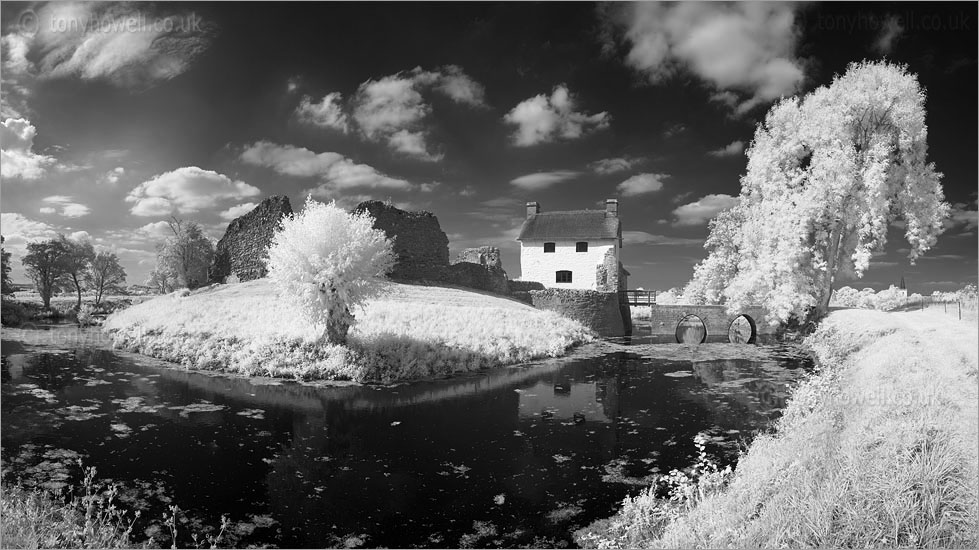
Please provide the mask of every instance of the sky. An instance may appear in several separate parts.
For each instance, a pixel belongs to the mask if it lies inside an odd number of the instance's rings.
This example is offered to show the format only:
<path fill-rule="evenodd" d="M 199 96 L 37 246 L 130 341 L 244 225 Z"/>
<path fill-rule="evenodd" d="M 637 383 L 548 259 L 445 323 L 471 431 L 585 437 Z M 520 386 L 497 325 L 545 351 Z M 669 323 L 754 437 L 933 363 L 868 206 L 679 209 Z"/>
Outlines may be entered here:
<path fill-rule="evenodd" d="M 504 267 L 513 279 L 519 276 L 519 244 L 515 241 L 528 201 L 539 201 L 543 211 L 601 208 L 606 198 L 618 198 L 625 240 L 621 255 L 633 287 L 662 290 L 684 285 L 705 253 L 707 222 L 737 197 L 754 129 L 775 101 L 827 85 L 853 61 L 885 59 L 907 65 L 927 90 L 929 158 L 941 173 L 952 216 L 936 246 L 912 267 L 900 229 L 892 228 L 886 248 L 855 287 L 883 289 L 905 277 L 911 293 L 954 289 L 977 280 L 977 7 L 975 3 L 680 3 L 676 4 L 512 3 L 266 3 L 44 4 L 5 2 L 0 7 L 2 63 L 0 228 L 13 255 L 13 281 L 26 281 L 20 260 L 28 242 L 62 233 L 118 253 L 133 285 L 145 282 L 170 215 L 199 222 L 213 239 L 219 239 L 230 221 L 269 196 L 286 195 L 298 211 L 308 195 L 349 208 L 366 199 L 385 200 L 405 209 L 433 211 L 449 238 L 451 256 L 467 246 L 500 246 Z"/>

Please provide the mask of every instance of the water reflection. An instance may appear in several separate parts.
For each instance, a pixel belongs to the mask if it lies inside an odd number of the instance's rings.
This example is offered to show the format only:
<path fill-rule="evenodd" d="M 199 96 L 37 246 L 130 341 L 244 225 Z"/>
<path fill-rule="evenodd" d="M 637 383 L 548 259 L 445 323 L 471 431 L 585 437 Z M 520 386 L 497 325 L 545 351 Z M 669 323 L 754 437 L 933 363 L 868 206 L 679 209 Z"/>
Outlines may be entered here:
<path fill-rule="evenodd" d="M 324 387 L 263 379 L 229 378 L 160 367 L 158 362 L 94 348 L 53 353 L 11 353 L 3 356 L 2 449 L 4 467 L 17 477 L 51 484 L 50 473 L 65 477 L 72 469 L 41 466 L 77 454 L 105 475 L 143 492 L 133 500 L 157 517 L 169 498 L 213 525 L 223 513 L 250 526 L 239 542 L 304 547 L 338 544 L 342 537 L 355 536 L 370 546 L 517 546 L 545 539 L 558 546 L 575 527 L 610 514 L 615 504 L 660 473 L 688 465 L 693 457 L 692 436 L 705 431 L 714 436 L 713 452 L 733 456 L 738 439 L 766 426 L 784 404 L 788 385 L 801 374 L 796 362 L 752 345 L 752 359 L 703 360 L 711 351 L 703 345 L 695 355 L 673 345 L 668 352 L 688 359 L 643 358 L 662 351 L 659 346 L 598 347 L 575 358 L 547 361 L 533 367 L 501 369 L 477 376 L 388 387 Z M 740 346 L 714 348 L 726 356 L 747 352 Z"/>

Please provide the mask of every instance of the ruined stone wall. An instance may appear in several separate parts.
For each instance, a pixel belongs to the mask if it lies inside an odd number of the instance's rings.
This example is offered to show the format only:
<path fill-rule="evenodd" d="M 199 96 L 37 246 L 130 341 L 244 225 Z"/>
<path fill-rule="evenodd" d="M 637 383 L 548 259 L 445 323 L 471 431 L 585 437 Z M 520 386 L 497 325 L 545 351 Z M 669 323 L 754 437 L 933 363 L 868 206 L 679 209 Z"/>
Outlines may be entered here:
<path fill-rule="evenodd" d="M 448 267 L 446 281 L 457 285 L 506 295 L 510 293 L 507 274 L 502 267 L 499 248 L 490 246 L 465 249 L 459 253 L 453 264 Z"/>
<path fill-rule="evenodd" d="M 354 212 L 369 212 L 374 218 L 374 228 L 383 230 L 393 242 L 393 247 L 397 258 L 393 269 L 389 275 L 392 279 L 441 281 L 445 278 L 448 266 L 448 240 L 435 215 L 428 212 L 408 212 L 379 201 L 366 201 L 355 207 Z"/>
<path fill-rule="evenodd" d="M 546 288 L 541 282 L 533 281 L 511 280 L 508 283 L 509 292 L 512 297 L 532 305 L 532 298 L 529 291 L 536 290 L 543 290 Z"/>
<path fill-rule="evenodd" d="M 241 282 L 266 276 L 265 260 L 272 237 L 282 217 L 293 212 L 287 196 L 273 196 L 262 201 L 256 208 L 231 222 L 216 248 L 214 261 L 211 271 L 211 282 L 224 282 L 229 275 L 234 274 Z"/>
<path fill-rule="evenodd" d="M 494 246 L 480 246 L 482 247 L 469 248 L 462 250 L 452 264 L 463 262 L 478 264 L 491 268 L 496 268 L 503 269 L 501 257 L 499 248 Z"/>
<path fill-rule="evenodd" d="M 548 289 L 529 291 L 535 308 L 554 311 L 578 321 L 594 330 L 601 336 L 625 336 L 626 328 L 620 308 L 617 292 L 602 292 L 578 289 Z"/>
<path fill-rule="evenodd" d="M 620 290 L 620 282 L 621 264 L 618 260 L 614 247 L 606 251 L 602 261 L 596 268 L 596 290 L 607 292 L 612 292 Z"/>

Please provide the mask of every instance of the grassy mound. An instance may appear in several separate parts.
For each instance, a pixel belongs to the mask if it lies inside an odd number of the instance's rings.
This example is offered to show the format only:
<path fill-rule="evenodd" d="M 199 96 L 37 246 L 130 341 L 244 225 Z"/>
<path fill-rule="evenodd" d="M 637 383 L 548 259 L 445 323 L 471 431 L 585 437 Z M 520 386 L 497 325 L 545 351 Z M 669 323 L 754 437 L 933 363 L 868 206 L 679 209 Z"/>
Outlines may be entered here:
<path fill-rule="evenodd" d="M 462 372 L 562 355 L 569 347 L 593 339 L 590 331 L 577 322 L 505 298 L 463 290 L 391 283 L 385 294 L 354 313 L 359 322 L 351 330 L 348 347 L 317 343 L 317 332 L 283 301 L 267 279 L 244 283 L 211 287 L 193 293 L 179 292 L 153 299 L 111 315 L 104 325 L 118 347 L 199 369 L 224 371 L 252 375 L 296 377 L 302 379 L 342 379 L 366 382 L 388 382 Z"/>
<path fill-rule="evenodd" d="M 979 542 L 979 506 L 977 502 L 979 425 L 977 417 L 977 333 L 975 324 L 956 321 L 940 314 L 846 310 L 832 313 L 809 341 L 822 363 L 818 372 L 797 388 L 774 434 L 758 436 L 740 461 L 726 488 L 711 487 L 709 479 L 680 507 L 648 490 L 633 498 L 627 498 L 619 515 L 578 532 L 578 544 L 591 547 L 976 547 Z"/>

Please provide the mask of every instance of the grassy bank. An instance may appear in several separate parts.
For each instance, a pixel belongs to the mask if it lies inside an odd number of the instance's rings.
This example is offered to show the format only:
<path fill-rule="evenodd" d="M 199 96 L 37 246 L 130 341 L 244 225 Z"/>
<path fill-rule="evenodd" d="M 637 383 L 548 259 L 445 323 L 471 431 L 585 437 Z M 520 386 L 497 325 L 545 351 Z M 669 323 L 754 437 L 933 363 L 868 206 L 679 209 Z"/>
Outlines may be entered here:
<path fill-rule="evenodd" d="M 253 375 L 388 382 L 462 372 L 562 355 L 569 347 L 592 339 L 592 334 L 580 324 L 550 312 L 540 311 L 517 301 L 472 291 L 391 283 L 385 294 L 354 313 L 359 321 L 351 331 L 348 347 L 317 343 L 316 332 L 279 298 L 267 279 L 234 285 L 220 285 L 188 294 L 180 292 L 155 298 L 109 316 L 104 325 L 118 347 L 196 368 Z"/>
<path fill-rule="evenodd" d="M 82 301 L 82 314 L 75 309 L 76 301 L 73 296 L 70 300 L 62 298 L 52 298 L 50 308 L 44 308 L 40 299 L 26 298 L 20 296 L 16 299 L 4 296 L 0 308 L 0 322 L 3 326 L 16 327 L 29 323 L 64 322 L 73 322 L 86 321 L 86 315 L 99 314 L 105 314 L 128 307 L 146 298 L 143 297 L 118 297 L 106 298 L 96 307 L 92 301 Z"/>
<path fill-rule="evenodd" d="M 977 447 L 979 443 L 977 381 L 977 325 L 929 312 L 886 313 L 873 311 L 845 310 L 832 313 L 809 340 L 821 363 L 818 372 L 797 388 L 774 432 L 756 437 L 730 476 L 700 471 L 699 482 L 673 492 L 674 500 L 663 500 L 664 488 L 649 490 L 624 502 L 620 514 L 579 531 L 576 541 L 589 547 L 975 547 L 979 542 Z"/>

